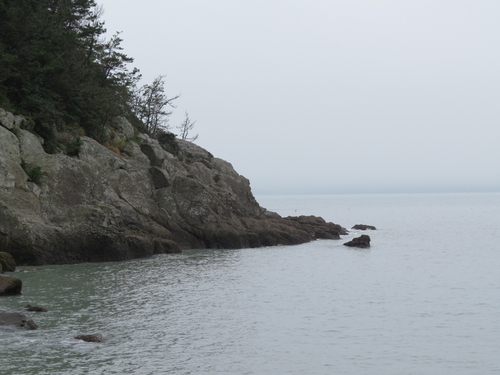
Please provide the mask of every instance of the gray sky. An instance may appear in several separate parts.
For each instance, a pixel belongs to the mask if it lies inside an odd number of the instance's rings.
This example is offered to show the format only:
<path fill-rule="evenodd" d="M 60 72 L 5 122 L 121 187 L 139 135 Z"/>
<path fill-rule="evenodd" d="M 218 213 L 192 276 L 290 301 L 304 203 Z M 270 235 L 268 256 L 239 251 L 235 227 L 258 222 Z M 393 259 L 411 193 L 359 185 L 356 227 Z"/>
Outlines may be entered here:
<path fill-rule="evenodd" d="M 497 167 L 500 157 L 500 1 L 468 0 L 402 0 L 344 1 L 324 0 L 97 0 L 104 8 L 104 18 L 109 33 L 122 30 L 123 46 L 148 83 L 160 75 L 166 75 L 166 92 L 172 96 L 181 94 L 170 122 L 173 127 L 182 122 L 186 109 L 196 122 L 197 143 L 215 155 L 232 163 L 237 172 L 250 179 L 254 194 L 464 191 L 500 191 L 500 174 Z"/>

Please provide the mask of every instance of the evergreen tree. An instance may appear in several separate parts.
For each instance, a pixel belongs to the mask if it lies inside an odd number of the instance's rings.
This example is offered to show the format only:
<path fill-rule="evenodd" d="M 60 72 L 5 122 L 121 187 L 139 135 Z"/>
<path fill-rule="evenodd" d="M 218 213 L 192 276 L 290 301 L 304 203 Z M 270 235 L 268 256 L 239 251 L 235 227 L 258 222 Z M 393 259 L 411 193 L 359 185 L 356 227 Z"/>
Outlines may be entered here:
<path fill-rule="evenodd" d="M 45 138 L 50 140 L 56 128 L 60 128 L 67 124 L 75 124 L 84 128 L 88 134 L 99 138 L 104 125 L 113 117 L 129 111 L 133 89 L 140 76 L 137 69 L 128 70 L 126 66 L 134 60 L 121 52 L 119 33 L 106 42 L 102 36 L 105 32 L 104 23 L 100 18 L 102 11 L 93 0 L 1 0 L 0 8 L 0 106 L 10 108 L 33 119 L 35 130 Z"/>

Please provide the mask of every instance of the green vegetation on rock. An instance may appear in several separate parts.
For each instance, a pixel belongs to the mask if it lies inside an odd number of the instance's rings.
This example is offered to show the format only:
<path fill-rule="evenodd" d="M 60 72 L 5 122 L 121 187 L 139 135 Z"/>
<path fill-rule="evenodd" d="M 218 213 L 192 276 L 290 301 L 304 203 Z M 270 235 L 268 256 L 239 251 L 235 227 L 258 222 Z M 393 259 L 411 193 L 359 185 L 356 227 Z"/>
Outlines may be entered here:
<path fill-rule="evenodd" d="M 72 156 L 79 156 L 81 146 L 83 145 L 83 141 L 79 138 L 77 138 L 67 146 L 67 155 Z"/>
<path fill-rule="evenodd" d="M 21 166 L 28 176 L 32 182 L 37 183 L 39 183 L 41 177 L 43 173 L 41 168 L 40 166 L 36 167 L 30 167 L 23 162 L 22 164 L 21 162 Z"/>
<path fill-rule="evenodd" d="M 131 90 L 139 77 L 137 69 L 128 70 L 127 65 L 134 60 L 122 53 L 121 40 L 118 33 L 107 41 L 102 38 L 105 31 L 104 22 L 100 20 L 101 11 L 93 0 L 54 1 L 50 0 L 3 0 L 0 4 L 0 17 L 2 24 L 0 31 L 0 106 L 10 108 L 33 119 L 35 131 L 45 139 L 52 139 L 56 130 L 61 129 L 67 124 L 77 124 L 85 129 L 87 134 L 97 137 L 101 135 L 104 126 L 112 117 L 122 113 L 131 97 Z"/>

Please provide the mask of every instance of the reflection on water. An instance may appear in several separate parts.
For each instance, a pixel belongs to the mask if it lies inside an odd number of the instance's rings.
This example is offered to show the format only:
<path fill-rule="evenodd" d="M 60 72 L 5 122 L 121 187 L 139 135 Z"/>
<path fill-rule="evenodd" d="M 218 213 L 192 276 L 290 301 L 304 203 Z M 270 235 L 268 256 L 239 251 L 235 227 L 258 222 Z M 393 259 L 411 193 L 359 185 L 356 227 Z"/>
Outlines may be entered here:
<path fill-rule="evenodd" d="M 356 220 L 362 207 L 366 208 L 367 223 L 381 228 L 371 234 L 373 247 L 368 250 L 354 250 L 342 246 L 343 241 L 321 241 L 297 246 L 256 249 L 188 251 L 182 254 L 163 255 L 127 262 L 38 267 L 35 271 L 14 273 L 23 280 L 23 296 L 0 298 L 0 310 L 19 311 L 27 304 L 48 308 L 48 313 L 28 313 L 41 327 L 36 331 L 20 331 L 0 327 L 0 366 L 2 374 L 319 374 L 345 373 L 368 374 L 455 374 L 492 373 L 500 371 L 496 350 L 500 329 L 499 283 L 496 277 L 500 262 L 498 239 L 500 196 L 478 197 L 437 199 L 431 196 L 386 198 L 364 196 L 345 200 L 323 197 L 322 209 L 338 210 L 340 224 Z M 87 343 L 72 339 L 76 334 L 101 333 L 109 339 L 103 344 Z M 292 206 L 306 207 L 308 202 L 295 199 Z M 315 206 L 320 200 L 316 197 L 309 204 Z M 276 200 L 275 205 L 283 205 L 284 200 Z"/>

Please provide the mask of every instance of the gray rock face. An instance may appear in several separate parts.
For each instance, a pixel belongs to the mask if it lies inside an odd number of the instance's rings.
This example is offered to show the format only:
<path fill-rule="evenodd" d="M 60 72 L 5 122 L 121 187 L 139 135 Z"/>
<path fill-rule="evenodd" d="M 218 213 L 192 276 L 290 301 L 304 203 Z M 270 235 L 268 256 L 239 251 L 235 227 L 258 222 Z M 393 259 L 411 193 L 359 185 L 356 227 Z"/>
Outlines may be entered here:
<path fill-rule="evenodd" d="M 0 126 L 0 251 L 11 253 L 18 265 L 30 265 L 122 260 L 174 252 L 192 248 L 238 248 L 300 243 L 320 238 L 337 238 L 345 229 L 317 218 L 297 220 L 266 214 L 266 210 L 259 206 L 251 192 L 249 181 L 234 170 L 230 163 L 219 159 L 195 144 L 170 137 L 162 144 L 146 135 L 139 135 L 140 142 L 127 141 L 120 156 L 90 138 L 81 136 L 82 144 L 78 158 L 60 154 L 50 155 L 45 153 L 38 136 L 20 128 L 13 132 L 8 127 Z M 25 171 L 40 168 L 41 174 L 35 183 Z M 134 130 L 122 121 L 119 125 L 128 136 Z"/>
<path fill-rule="evenodd" d="M 135 131 L 132 125 L 123 117 L 116 117 L 114 121 L 118 128 L 122 130 L 123 134 L 127 137 L 133 137 L 135 133 Z"/>
<path fill-rule="evenodd" d="M 20 313 L 12 313 L 0 312 L 0 326 L 13 326 L 19 328 L 30 330 L 34 330 L 38 328 L 37 324 L 31 319 L 24 315 Z"/>
<path fill-rule="evenodd" d="M 0 272 L 14 272 L 16 268 L 16 264 L 15 261 L 11 255 L 11 254 L 4 252 L 0 252 Z"/>

